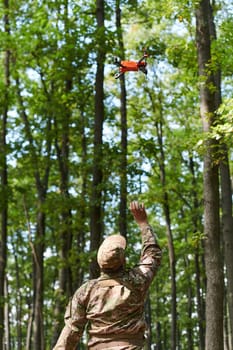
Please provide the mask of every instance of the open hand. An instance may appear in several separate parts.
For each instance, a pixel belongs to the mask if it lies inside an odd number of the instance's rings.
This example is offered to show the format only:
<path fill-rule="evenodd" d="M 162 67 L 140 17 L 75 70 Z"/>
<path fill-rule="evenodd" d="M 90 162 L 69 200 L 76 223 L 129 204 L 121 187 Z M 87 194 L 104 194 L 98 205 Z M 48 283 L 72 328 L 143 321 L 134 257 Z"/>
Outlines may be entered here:
<path fill-rule="evenodd" d="M 147 214 L 143 203 L 140 204 L 140 203 L 136 201 L 132 201 L 130 204 L 130 209 L 133 215 L 135 220 L 138 224 L 138 225 L 147 224 L 148 224 Z"/>

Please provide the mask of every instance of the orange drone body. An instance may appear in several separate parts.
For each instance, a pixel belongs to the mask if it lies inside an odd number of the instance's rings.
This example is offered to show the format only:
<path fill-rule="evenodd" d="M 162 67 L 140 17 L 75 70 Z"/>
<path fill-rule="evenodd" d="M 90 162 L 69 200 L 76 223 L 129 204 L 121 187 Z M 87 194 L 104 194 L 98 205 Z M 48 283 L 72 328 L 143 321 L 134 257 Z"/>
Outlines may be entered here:
<path fill-rule="evenodd" d="M 138 63 L 134 61 L 121 61 L 121 65 L 119 69 L 121 71 L 119 72 L 134 71 L 138 71 L 139 67 L 138 68 Z"/>
<path fill-rule="evenodd" d="M 130 71 L 141 71 L 145 74 L 147 74 L 147 70 L 146 68 L 147 64 L 146 59 L 148 56 L 146 52 L 144 52 L 144 54 L 142 58 L 138 61 L 125 61 L 127 60 L 119 61 L 115 60 L 116 65 L 119 67 L 119 71 L 116 75 L 115 73 L 115 78 L 117 79 L 125 73 L 125 72 Z"/>

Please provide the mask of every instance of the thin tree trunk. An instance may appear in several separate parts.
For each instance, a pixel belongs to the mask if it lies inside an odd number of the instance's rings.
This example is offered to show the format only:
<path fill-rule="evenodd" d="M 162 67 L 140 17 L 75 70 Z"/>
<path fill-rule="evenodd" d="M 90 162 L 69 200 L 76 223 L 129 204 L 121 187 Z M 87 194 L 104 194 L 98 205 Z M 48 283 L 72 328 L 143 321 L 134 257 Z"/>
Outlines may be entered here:
<path fill-rule="evenodd" d="M 231 336 L 229 334 L 229 328 L 230 330 L 229 323 L 229 318 L 228 314 L 229 312 L 228 308 L 227 295 L 227 288 L 225 288 L 225 292 L 224 307 L 224 350 L 231 350 L 230 342 Z"/>
<path fill-rule="evenodd" d="M 145 305 L 145 318 L 147 325 L 147 330 L 145 346 L 145 350 L 151 350 L 152 340 L 152 323 L 151 306 L 150 293 L 148 293 Z"/>
<path fill-rule="evenodd" d="M 163 336 L 161 322 L 162 321 L 156 320 L 155 329 L 155 338 L 156 350 L 163 350 Z M 161 306 L 162 304 L 158 297 L 157 297 L 155 309 L 155 315 L 161 315 L 162 309 L 161 311 Z M 155 295 L 158 296 L 159 296 L 160 288 L 160 286 L 158 282 L 158 279 L 156 279 L 155 282 Z"/>
<path fill-rule="evenodd" d="M 198 340 L 199 346 L 199 350 L 205 350 L 205 312 L 204 301 L 202 295 L 203 293 L 201 292 L 203 287 L 201 284 L 201 279 L 200 262 L 200 258 L 199 247 L 197 247 L 195 253 L 195 271 L 196 291 L 197 304 L 198 324 L 198 331 L 199 335 Z"/>
<path fill-rule="evenodd" d="M 61 196 L 63 197 L 65 205 L 62 207 L 61 214 L 61 223 L 63 227 L 61 231 L 61 249 L 60 254 L 62 259 L 64 263 L 64 268 L 60 268 L 60 287 L 69 298 L 72 294 L 72 276 L 71 269 L 68 263 L 70 252 L 72 245 L 72 220 L 71 209 L 69 205 L 69 200 L 70 196 L 69 191 L 69 175 L 70 171 L 69 166 L 70 140 L 70 122 L 72 111 L 66 105 L 63 112 L 62 125 L 61 146 L 58 145 L 58 140 L 56 140 L 56 146 L 58 158 L 60 174 L 60 188 Z M 64 25 L 67 38 L 69 38 L 69 29 L 68 24 L 69 16 L 68 1 L 66 1 L 64 5 L 65 5 L 65 14 Z M 64 84 L 64 90 L 66 95 L 70 94 L 72 90 L 73 86 L 73 79 L 66 77 Z M 69 39 L 67 39 L 69 44 Z"/>
<path fill-rule="evenodd" d="M 20 112 L 25 128 L 25 134 L 30 146 L 30 156 L 34 171 L 34 178 L 37 191 L 37 206 L 36 227 L 35 240 L 33 246 L 34 247 L 32 256 L 33 262 L 33 318 L 33 350 L 44 350 L 45 348 L 44 328 L 43 317 L 43 303 L 44 287 L 43 283 L 44 275 L 44 248 L 45 226 L 46 216 L 43 208 L 46 198 L 50 168 L 51 139 L 50 135 L 51 129 L 51 118 L 47 118 L 46 132 L 49 133 L 45 136 L 46 142 L 46 156 L 43 176 L 39 173 L 40 168 L 38 163 L 38 159 L 35 147 L 30 123 L 24 106 L 18 76 L 16 79 L 17 90 L 20 107 Z"/>
<path fill-rule="evenodd" d="M 22 316 L 22 308 L 21 297 L 20 288 L 21 290 L 20 272 L 18 260 L 18 239 L 16 242 L 16 246 L 13 241 L 13 239 L 11 242 L 12 250 L 14 258 L 15 264 L 16 287 L 17 292 L 16 299 L 16 306 L 15 304 L 16 310 L 16 318 L 17 326 L 16 324 L 17 332 L 17 350 L 21 350 L 22 348 L 22 340 L 21 342 L 22 336 L 22 324 L 21 320 Z"/>
<path fill-rule="evenodd" d="M 198 322 L 199 328 L 198 326 L 199 338 L 198 336 L 199 342 L 199 350 L 205 350 L 205 315 L 204 300 L 202 291 L 206 286 L 206 282 L 205 280 L 202 286 L 202 283 L 200 263 L 200 246 L 202 242 L 200 241 L 197 246 L 195 250 L 195 272 L 196 290 L 197 306 Z M 194 230 L 194 232 L 199 232 L 199 227 L 202 226 L 202 218 L 198 215 L 199 208 L 199 204 L 198 197 L 196 192 L 197 184 L 195 173 L 193 157 L 191 155 L 189 158 L 189 167 L 192 177 L 192 185 L 193 193 L 192 191 L 193 203 L 193 208 L 192 212 L 194 213 L 192 219 Z"/>
<path fill-rule="evenodd" d="M 69 298 L 72 294 L 72 279 L 71 270 L 68 264 L 68 260 L 70 251 L 72 244 L 72 237 L 71 226 L 72 218 L 71 211 L 68 204 L 70 195 L 69 194 L 69 124 L 70 116 L 67 112 L 64 119 L 66 125 L 63 125 L 63 129 L 61 149 L 58 152 L 58 158 L 60 173 L 60 191 L 63 198 L 63 203 L 66 204 L 62 207 L 61 214 L 61 222 L 62 226 L 61 235 L 61 245 L 60 256 L 63 261 L 64 267 L 60 269 L 60 288 Z M 57 149 L 59 148 L 57 144 Z"/>
<path fill-rule="evenodd" d="M 226 148 L 223 157 L 220 164 L 221 184 L 221 194 L 222 216 L 222 224 L 224 247 L 224 254 L 226 270 L 227 287 L 227 292 L 226 294 L 228 306 L 229 316 L 229 337 L 230 349 L 233 350 L 233 261 L 232 257 L 233 245 L 233 229 L 232 206 L 232 194 L 230 174 L 228 157 Z"/>
<path fill-rule="evenodd" d="M 162 349 L 160 350 L 165 350 L 169 349 L 169 336 L 168 327 L 171 325 L 167 323 L 167 325 L 166 323 L 163 331 L 163 342 Z"/>
<path fill-rule="evenodd" d="M 171 350 L 176 350 L 177 342 L 177 313 L 176 290 L 176 264 L 175 251 L 173 241 L 173 237 L 171 228 L 170 213 L 169 202 L 168 195 L 165 189 L 165 181 L 164 183 L 165 175 L 165 170 L 164 166 L 162 166 L 161 171 L 161 175 L 164 188 L 164 209 L 163 207 L 165 217 L 166 225 L 166 232 L 168 241 L 169 259 L 170 264 L 171 286 L 171 318 L 172 316 L 171 323 Z"/>
<path fill-rule="evenodd" d="M 36 237 L 37 241 L 34 245 L 35 251 L 35 255 L 33 255 L 33 279 L 34 301 L 34 312 L 33 335 L 33 349 L 38 350 L 45 350 L 44 339 L 44 335 L 43 312 L 43 293 L 44 291 L 43 286 L 44 266 L 43 262 L 44 246 L 45 224 L 45 214 L 41 210 L 42 202 L 38 207 Z"/>
<path fill-rule="evenodd" d="M 6 276 L 7 252 L 7 232 L 8 210 L 8 185 L 7 162 L 7 147 L 6 143 L 7 129 L 7 121 L 9 105 L 9 98 L 10 76 L 10 53 L 8 49 L 4 56 L 4 96 L 3 100 L 4 102 L 3 111 L 0 122 L 1 122 L 0 133 L 0 179 L 1 201 L 0 224 L 0 301 L 0 350 L 4 350 L 4 300 L 5 294 L 4 287 L 4 283 Z M 4 17 L 4 30 L 7 35 L 10 35 L 9 10 L 9 0 L 4 0 L 4 8 L 5 12 Z"/>
<path fill-rule="evenodd" d="M 177 342 L 177 320 L 176 281 L 176 260 L 171 225 L 170 210 L 169 201 L 169 197 L 168 193 L 166 189 L 166 170 L 165 161 L 163 133 L 163 112 L 162 108 L 161 93 L 159 96 L 159 105 L 160 107 L 159 114 L 155 123 L 155 125 L 157 136 L 159 152 L 159 159 L 160 179 L 163 190 L 163 198 L 162 202 L 164 215 L 166 224 L 166 233 L 168 241 L 169 260 L 171 281 L 171 341 L 170 350 L 176 350 Z M 154 113 L 159 109 L 154 107 L 154 101 L 153 97 L 150 92 L 148 92 L 153 109 Z"/>
<path fill-rule="evenodd" d="M 32 332 L 34 316 L 34 311 L 30 304 L 29 307 L 30 305 L 29 310 L 31 311 L 29 311 L 27 327 L 26 342 L 26 350 L 31 350 L 32 346 L 31 348 L 32 338 Z"/>
<path fill-rule="evenodd" d="M 11 349 L 10 334 L 10 311 L 9 302 L 6 302 L 5 305 L 5 317 L 4 315 L 5 321 L 5 329 L 4 340 L 5 346 L 4 350 L 9 350 Z M 4 286 L 5 291 L 4 292 L 6 298 L 8 299 L 9 295 L 8 290 L 8 282 L 7 277 L 5 277 Z"/>
<path fill-rule="evenodd" d="M 92 251 L 97 251 L 101 241 L 103 224 L 102 223 L 102 213 L 103 169 L 102 160 L 103 152 L 102 148 L 103 144 L 103 133 L 104 111 L 104 74 L 105 50 L 104 17 L 105 19 L 104 0 L 96 0 L 96 8 L 97 30 L 99 34 L 97 40 L 97 66 L 95 82 L 95 109 L 94 132 L 94 145 L 92 183 L 91 208 L 90 219 L 91 238 L 90 249 Z M 97 277 L 99 274 L 99 268 L 96 259 L 91 261 L 90 270 L 90 274 L 91 278 Z"/>
<path fill-rule="evenodd" d="M 59 187 L 63 205 L 60 209 L 60 215 L 61 219 L 59 233 L 59 255 L 62 263 L 59 272 L 59 295 L 57 299 L 54 312 L 56 319 L 54 325 L 53 344 L 54 346 L 61 330 L 61 318 L 62 320 L 65 306 L 61 300 L 64 300 L 64 296 L 69 297 L 73 294 L 72 281 L 72 275 L 68 260 L 70 255 L 70 251 L 72 247 L 72 219 L 71 210 L 69 204 L 69 196 L 70 198 L 69 189 L 69 132 L 70 112 L 68 108 L 64 112 L 64 117 L 62 120 L 63 125 L 62 134 L 59 138 L 57 124 L 55 121 L 56 131 L 56 136 L 55 145 L 57 152 L 57 157 L 59 165 L 60 175 L 60 183 Z M 72 89 L 72 81 L 66 81 L 66 94 Z M 61 136 L 61 144 L 59 144 L 59 139 Z"/>
<path fill-rule="evenodd" d="M 73 269 L 73 276 L 76 276 L 73 279 L 73 293 L 83 282 L 84 272 L 82 266 L 79 255 L 79 253 L 83 253 L 86 244 L 85 239 L 85 225 L 88 214 L 87 213 L 87 208 L 89 204 L 88 201 L 88 190 L 87 188 L 88 184 L 88 180 L 87 146 L 87 139 L 85 133 L 85 107 L 86 101 L 82 101 L 79 108 L 80 112 L 80 134 L 82 138 L 81 141 L 81 149 L 82 147 L 81 156 L 81 167 L 80 167 L 82 182 L 79 214 L 78 226 L 76 230 L 76 240 L 75 238 L 77 254 L 78 257 L 74 268 Z"/>
<path fill-rule="evenodd" d="M 165 160 L 163 146 L 162 130 L 161 127 L 157 126 L 159 147 L 160 151 L 160 172 L 161 182 L 163 189 L 163 210 L 165 218 L 166 226 L 166 232 L 168 241 L 169 259 L 170 264 L 171 286 L 171 317 L 172 315 L 171 324 L 171 350 L 176 350 L 177 342 L 177 314 L 176 291 L 176 264 L 175 251 L 173 242 L 173 238 L 171 226 L 170 211 L 169 202 L 169 198 L 168 194 L 166 190 L 166 177 Z"/>
<path fill-rule="evenodd" d="M 193 350 L 194 346 L 193 339 L 193 328 L 191 323 L 193 311 L 193 292 L 191 275 L 188 275 L 187 277 L 188 281 L 187 296 L 187 315 L 190 322 L 188 322 L 187 327 L 186 334 L 187 332 L 187 347 L 189 350 Z M 190 262 L 188 256 L 184 257 L 184 262 L 185 270 L 190 271 Z M 187 242 L 187 236 L 186 238 L 186 244 Z"/>
<path fill-rule="evenodd" d="M 119 230 L 122 235 L 126 237 L 127 233 L 127 96 L 125 82 L 125 77 L 123 74 L 120 78 L 120 104 L 121 126 L 121 146 L 120 175 L 120 197 L 119 220 Z M 116 24 L 118 41 L 120 54 L 122 59 L 124 59 L 124 47 L 122 29 L 121 19 L 121 15 L 120 0 L 116 0 Z"/>
<path fill-rule="evenodd" d="M 219 194 L 218 166 L 216 160 L 216 152 L 218 146 L 214 140 L 208 139 L 206 143 L 206 148 L 204 156 L 204 221 L 205 243 L 205 262 L 207 282 L 206 301 L 206 327 L 205 350 L 223 350 L 223 300 L 224 296 L 222 263 L 220 241 Z M 210 35 L 210 27 L 209 23 L 211 8 L 209 0 L 202 0 L 199 5 L 196 11 L 196 35 L 199 75 L 206 78 L 206 83 L 200 86 L 200 111 L 203 124 L 203 131 L 208 133 L 215 120 L 215 96 L 208 86 L 215 86 L 215 82 L 213 74 L 207 73 L 206 66 L 211 62 L 211 53 L 210 48 L 211 44 Z"/>

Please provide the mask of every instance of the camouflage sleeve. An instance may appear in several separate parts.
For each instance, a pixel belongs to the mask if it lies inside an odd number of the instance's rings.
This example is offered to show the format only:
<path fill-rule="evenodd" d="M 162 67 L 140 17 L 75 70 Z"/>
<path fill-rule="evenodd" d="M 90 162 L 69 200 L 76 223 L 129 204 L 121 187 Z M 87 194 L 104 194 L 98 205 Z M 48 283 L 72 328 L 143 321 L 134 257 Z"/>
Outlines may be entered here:
<path fill-rule="evenodd" d="M 87 321 L 86 318 L 86 310 L 85 301 L 88 294 L 88 284 L 86 283 L 77 290 L 67 306 L 64 318 L 65 322 L 65 325 L 53 350 L 75 350 L 80 339 L 82 335 Z"/>
<path fill-rule="evenodd" d="M 142 272 L 148 283 L 150 283 L 155 275 L 157 270 L 161 264 L 162 252 L 152 228 L 149 224 L 144 224 L 140 226 L 141 230 L 142 240 L 142 247 L 140 261 L 138 267 L 140 271 L 141 272 Z"/>

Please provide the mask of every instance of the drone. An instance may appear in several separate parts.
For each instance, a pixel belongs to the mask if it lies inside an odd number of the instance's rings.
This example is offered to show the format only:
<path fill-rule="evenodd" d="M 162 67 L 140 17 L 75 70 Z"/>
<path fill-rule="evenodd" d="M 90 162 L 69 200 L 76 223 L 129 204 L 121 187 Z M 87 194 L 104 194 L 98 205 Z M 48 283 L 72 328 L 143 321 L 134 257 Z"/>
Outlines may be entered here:
<path fill-rule="evenodd" d="M 116 57 L 114 62 L 119 68 L 119 72 L 115 74 L 115 79 L 117 79 L 122 76 L 125 72 L 132 71 L 140 71 L 147 75 L 147 67 L 146 69 L 147 64 L 146 60 L 148 56 L 148 55 L 145 50 L 142 57 L 139 61 L 130 61 L 120 60 L 117 58 Z"/>

